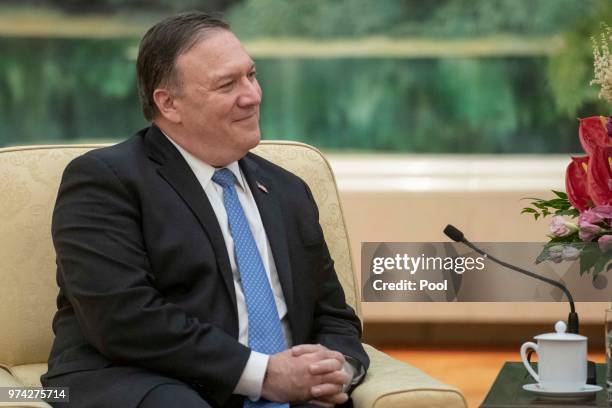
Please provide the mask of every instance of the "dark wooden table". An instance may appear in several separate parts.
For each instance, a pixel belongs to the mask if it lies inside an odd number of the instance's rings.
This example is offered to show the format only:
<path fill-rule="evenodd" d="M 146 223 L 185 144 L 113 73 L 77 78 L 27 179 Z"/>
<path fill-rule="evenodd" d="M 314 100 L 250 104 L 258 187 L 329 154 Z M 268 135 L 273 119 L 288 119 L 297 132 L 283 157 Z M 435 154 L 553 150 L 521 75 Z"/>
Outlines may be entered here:
<path fill-rule="evenodd" d="M 529 375 L 521 362 L 506 362 L 497 377 L 480 408 L 522 408 L 526 407 L 537 408 L 544 407 L 548 408 L 553 407 L 559 408 L 594 407 L 612 407 L 612 401 L 608 402 L 608 392 L 605 386 L 605 364 L 597 364 L 597 384 L 603 387 L 603 390 L 590 397 L 579 399 L 557 398 L 553 399 L 540 396 L 521 389 L 524 384 L 535 383 L 535 380 Z"/>

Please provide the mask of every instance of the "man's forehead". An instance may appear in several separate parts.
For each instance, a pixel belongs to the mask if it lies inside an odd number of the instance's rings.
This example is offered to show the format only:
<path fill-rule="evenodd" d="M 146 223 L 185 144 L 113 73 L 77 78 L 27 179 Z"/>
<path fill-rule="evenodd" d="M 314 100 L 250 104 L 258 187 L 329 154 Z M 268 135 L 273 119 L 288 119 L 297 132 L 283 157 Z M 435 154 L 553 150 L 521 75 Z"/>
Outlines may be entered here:
<path fill-rule="evenodd" d="M 245 53 L 245 58 L 235 59 L 220 59 L 210 66 L 210 76 L 215 80 L 219 79 L 236 74 L 240 74 L 252 69 L 255 65 L 252 59 Z"/>

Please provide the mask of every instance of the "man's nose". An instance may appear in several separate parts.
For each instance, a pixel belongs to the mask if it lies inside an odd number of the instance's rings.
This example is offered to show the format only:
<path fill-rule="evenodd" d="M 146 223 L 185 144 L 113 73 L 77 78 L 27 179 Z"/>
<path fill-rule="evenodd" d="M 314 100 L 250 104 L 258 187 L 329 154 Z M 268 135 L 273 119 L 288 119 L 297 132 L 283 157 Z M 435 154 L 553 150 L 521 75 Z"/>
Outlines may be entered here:
<path fill-rule="evenodd" d="M 238 105 L 242 107 L 256 106 L 260 104 L 262 96 L 262 92 L 257 80 L 252 81 L 247 78 L 244 83 L 243 88 L 238 100 Z"/>

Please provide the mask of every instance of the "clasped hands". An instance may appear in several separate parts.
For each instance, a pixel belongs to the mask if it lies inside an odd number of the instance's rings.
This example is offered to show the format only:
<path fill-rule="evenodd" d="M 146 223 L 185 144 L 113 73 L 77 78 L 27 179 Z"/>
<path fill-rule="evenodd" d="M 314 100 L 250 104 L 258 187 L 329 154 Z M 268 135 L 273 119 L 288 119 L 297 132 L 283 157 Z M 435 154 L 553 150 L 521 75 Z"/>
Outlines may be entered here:
<path fill-rule="evenodd" d="M 341 353 L 327 349 L 326 347 L 318 344 L 303 344 L 270 356 L 262 388 L 262 397 L 271 401 L 284 402 L 308 402 L 330 408 L 337 404 L 342 404 L 348 400 L 348 395 L 343 391 L 344 385 L 349 383 L 352 379 L 348 373 L 343 370 L 345 359 Z"/>

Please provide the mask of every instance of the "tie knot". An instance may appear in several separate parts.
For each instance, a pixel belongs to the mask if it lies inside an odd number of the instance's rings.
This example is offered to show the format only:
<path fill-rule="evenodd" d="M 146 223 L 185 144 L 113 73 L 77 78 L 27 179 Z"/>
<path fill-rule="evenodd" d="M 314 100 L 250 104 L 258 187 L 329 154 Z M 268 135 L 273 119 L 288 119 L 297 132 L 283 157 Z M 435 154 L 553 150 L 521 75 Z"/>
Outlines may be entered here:
<path fill-rule="evenodd" d="M 212 180 L 223 188 L 230 187 L 234 186 L 235 182 L 235 178 L 233 173 L 227 168 L 221 168 L 223 169 L 216 170 L 212 178 Z"/>

